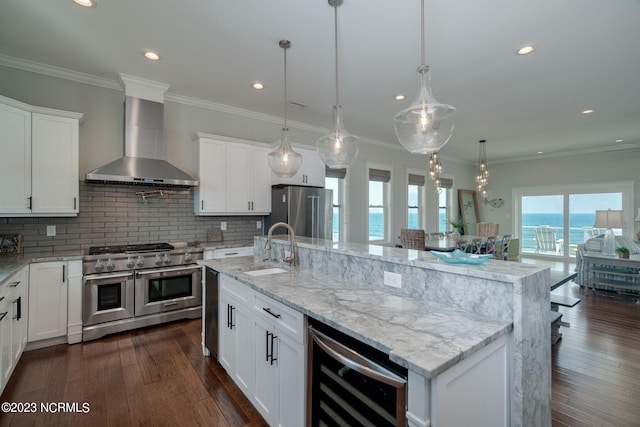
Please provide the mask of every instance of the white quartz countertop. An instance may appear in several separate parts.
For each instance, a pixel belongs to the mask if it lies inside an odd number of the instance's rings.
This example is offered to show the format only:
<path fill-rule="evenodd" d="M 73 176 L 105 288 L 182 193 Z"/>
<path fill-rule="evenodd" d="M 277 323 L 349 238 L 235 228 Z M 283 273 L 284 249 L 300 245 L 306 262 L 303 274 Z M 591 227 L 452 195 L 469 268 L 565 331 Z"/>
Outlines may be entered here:
<path fill-rule="evenodd" d="M 260 276 L 250 276 L 245 272 L 264 265 L 263 260 L 252 257 L 203 260 L 203 264 L 237 280 L 266 295 L 343 332 L 390 355 L 391 360 L 427 378 L 432 378 L 512 330 L 512 324 L 503 320 L 484 317 L 468 313 L 439 304 L 396 295 L 369 286 L 312 270 L 295 267 L 284 273 Z"/>

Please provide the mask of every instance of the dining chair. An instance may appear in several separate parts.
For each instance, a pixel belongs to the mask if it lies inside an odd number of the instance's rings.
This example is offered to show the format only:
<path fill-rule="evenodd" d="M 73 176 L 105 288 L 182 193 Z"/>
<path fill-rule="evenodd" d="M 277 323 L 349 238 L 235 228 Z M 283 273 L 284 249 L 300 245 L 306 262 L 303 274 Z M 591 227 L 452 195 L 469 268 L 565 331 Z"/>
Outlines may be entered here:
<path fill-rule="evenodd" d="M 425 250 L 425 231 L 421 229 L 410 229 L 402 228 L 400 231 L 400 237 L 401 243 L 403 248 L 410 249 Z"/>
<path fill-rule="evenodd" d="M 482 246 L 481 247 L 481 253 L 484 254 L 495 254 L 497 238 L 497 236 L 493 235 L 495 236 L 489 236 L 485 238 Z"/>
<path fill-rule="evenodd" d="M 498 235 L 499 225 L 500 224 L 494 223 L 485 222 L 481 222 L 476 224 L 476 234 L 483 237 L 496 236 Z"/>

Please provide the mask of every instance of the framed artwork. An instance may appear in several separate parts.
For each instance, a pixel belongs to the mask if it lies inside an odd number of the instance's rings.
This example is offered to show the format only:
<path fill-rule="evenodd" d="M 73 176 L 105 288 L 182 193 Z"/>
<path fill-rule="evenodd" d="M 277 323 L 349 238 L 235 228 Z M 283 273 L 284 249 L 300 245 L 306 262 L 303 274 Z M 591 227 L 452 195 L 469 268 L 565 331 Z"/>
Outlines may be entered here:
<path fill-rule="evenodd" d="M 459 189 L 458 191 L 460 215 L 464 223 L 464 235 L 476 235 L 476 225 L 479 220 L 479 215 L 476 194 L 476 190 L 469 190 Z"/>

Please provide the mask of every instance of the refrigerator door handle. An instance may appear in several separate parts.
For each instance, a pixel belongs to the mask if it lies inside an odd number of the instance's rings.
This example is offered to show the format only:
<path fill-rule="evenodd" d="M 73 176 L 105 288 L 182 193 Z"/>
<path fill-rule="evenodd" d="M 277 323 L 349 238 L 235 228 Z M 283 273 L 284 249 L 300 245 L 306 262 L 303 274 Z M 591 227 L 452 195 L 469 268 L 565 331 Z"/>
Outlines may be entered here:
<path fill-rule="evenodd" d="M 319 224 L 319 206 L 318 204 L 319 196 L 308 196 L 311 202 L 311 238 L 319 238 L 319 232 L 318 228 Z"/>

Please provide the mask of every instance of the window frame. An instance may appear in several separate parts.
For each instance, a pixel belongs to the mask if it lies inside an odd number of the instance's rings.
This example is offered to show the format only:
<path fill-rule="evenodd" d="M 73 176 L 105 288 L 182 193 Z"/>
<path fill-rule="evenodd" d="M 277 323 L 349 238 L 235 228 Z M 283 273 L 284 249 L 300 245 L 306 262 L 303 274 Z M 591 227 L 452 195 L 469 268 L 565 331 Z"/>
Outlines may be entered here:
<path fill-rule="evenodd" d="M 346 216 L 347 218 L 346 209 L 346 200 L 349 200 L 346 196 L 346 190 L 347 186 L 346 183 L 347 177 L 343 178 L 329 177 L 325 176 L 325 188 L 327 187 L 326 182 L 327 179 L 337 179 L 338 197 L 338 205 L 334 205 L 332 199 L 332 213 L 334 207 L 338 207 L 338 212 L 339 214 L 338 219 L 339 223 L 338 230 L 338 240 L 332 240 L 335 242 L 346 242 Z"/>
<path fill-rule="evenodd" d="M 390 227 L 392 223 L 392 198 L 390 189 L 393 182 L 393 167 L 388 164 L 375 163 L 371 162 L 367 162 L 365 170 L 366 193 L 366 230 L 365 228 L 367 242 L 370 243 L 383 244 L 387 244 L 391 242 L 391 232 Z M 372 206 L 370 203 L 370 193 L 369 189 L 370 177 L 370 169 L 376 169 L 390 172 L 389 173 L 390 177 L 388 182 L 383 182 L 383 204 L 380 206 Z M 371 207 L 381 207 L 383 211 L 383 224 L 384 230 L 382 239 L 376 240 L 369 239 L 370 233 L 370 225 L 369 221 L 370 211 Z"/>
<path fill-rule="evenodd" d="M 408 222 L 409 218 L 409 197 L 409 175 L 419 175 L 424 177 L 425 181 L 424 185 L 420 186 L 418 193 L 418 203 L 417 207 L 418 211 L 418 229 L 426 229 L 427 205 L 426 188 L 427 188 L 429 179 L 427 170 L 414 168 L 406 168 L 405 174 L 406 208 L 405 217 L 406 223 L 405 222 L 406 227 L 410 226 Z"/>

